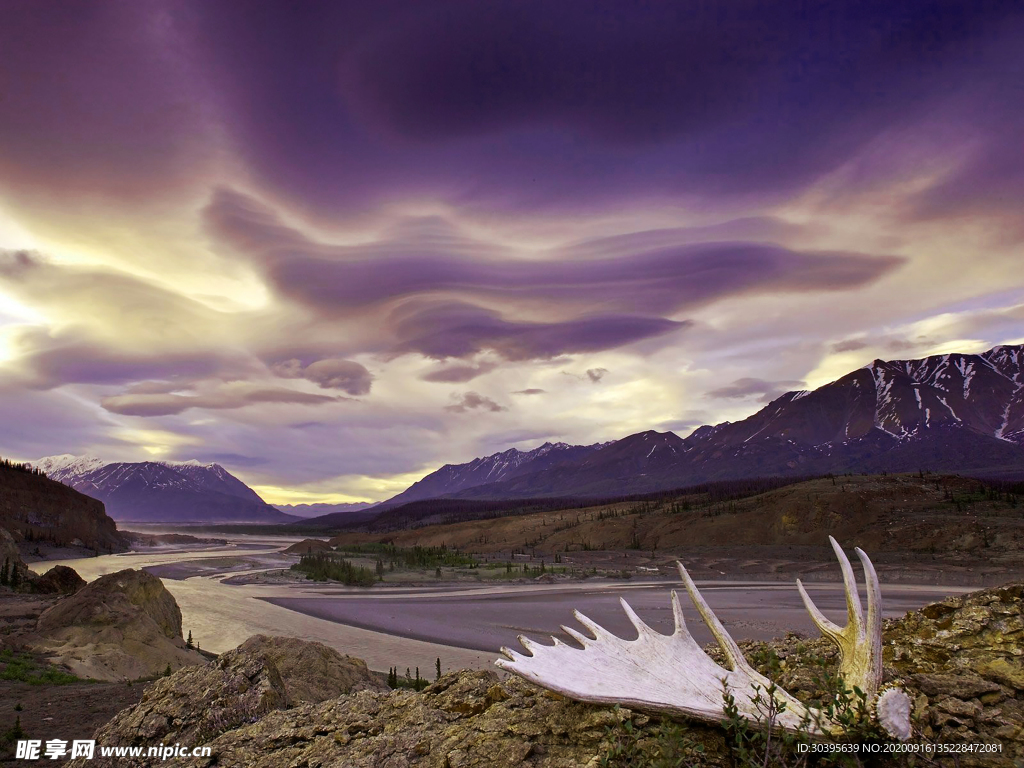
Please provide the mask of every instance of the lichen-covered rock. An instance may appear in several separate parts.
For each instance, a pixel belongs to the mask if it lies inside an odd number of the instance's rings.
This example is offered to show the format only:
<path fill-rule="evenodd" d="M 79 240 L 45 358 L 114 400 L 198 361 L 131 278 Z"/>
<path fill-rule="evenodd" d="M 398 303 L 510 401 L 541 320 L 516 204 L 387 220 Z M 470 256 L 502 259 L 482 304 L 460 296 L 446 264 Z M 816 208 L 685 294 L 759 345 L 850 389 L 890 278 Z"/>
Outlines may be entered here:
<path fill-rule="evenodd" d="M 390 691 L 388 687 L 369 671 L 362 660 L 342 655 L 324 644 L 295 639 L 258 635 L 206 665 L 189 667 L 156 682 L 147 690 L 139 704 L 120 713 L 97 733 L 97 741 L 102 744 L 141 746 L 178 743 L 191 746 L 204 744 L 222 733 L 257 721 L 268 712 L 304 703 L 316 703 L 359 691 Z M 148 765 L 148 761 L 128 762 L 124 757 L 105 763 L 97 758 L 88 765 Z"/>
<path fill-rule="evenodd" d="M 320 702 L 343 694 L 364 690 L 387 691 L 388 687 L 380 678 L 372 673 L 362 659 L 343 655 L 322 643 L 299 640 L 294 638 L 259 635 L 250 638 L 238 648 L 237 652 L 255 655 L 276 667 L 284 683 L 286 699 L 290 705 L 311 702 Z"/>
<path fill-rule="evenodd" d="M 314 705 L 273 713 L 250 725 L 230 731 L 210 742 L 211 757 L 180 761 L 182 766 L 238 768 L 258 765 L 267 768 L 294 766 L 345 766 L 349 768 L 518 768 L 531 765 L 540 768 L 579 768 L 598 765 L 599 757 L 607 747 L 607 728 L 618 727 L 621 719 L 636 718 L 639 725 L 648 722 L 642 715 L 572 702 L 543 691 L 516 678 L 500 681 L 495 673 L 463 671 L 446 675 L 422 692 L 398 691 L 387 694 L 364 692 Z"/>
<path fill-rule="evenodd" d="M 158 680 L 148 688 L 139 704 L 123 711 L 96 733 L 99 744 L 125 746 L 148 746 L 179 743 L 189 745 L 201 745 L 225 731 L 256 721 L 268 712 L 287 706 L 285 687 L 277 668 L 265 658 L 236 649 L 222 655 L 212 663 L 184 668 L 172 675 Z M 112 766 L 146 766 L 150 761 L 121 758 L 104 760 L 98 757 L 81 765 Z"/>
<path fill-rule="evenodd" d="M 128 569 L 104 576 L 54 604 L 40 615 L 34 635 L 26 639 L 26 644 L 35 651 L 47 654 L 54 661 L 66 666 L 79 676 L 104 680 L 130 680 L 162 674 L 169 665 L 172 670 L 205 662 L 205 657 L 187 647 L 181 636 L 181 614 L 176 602 L 159 578 L 143 571 Z"/>

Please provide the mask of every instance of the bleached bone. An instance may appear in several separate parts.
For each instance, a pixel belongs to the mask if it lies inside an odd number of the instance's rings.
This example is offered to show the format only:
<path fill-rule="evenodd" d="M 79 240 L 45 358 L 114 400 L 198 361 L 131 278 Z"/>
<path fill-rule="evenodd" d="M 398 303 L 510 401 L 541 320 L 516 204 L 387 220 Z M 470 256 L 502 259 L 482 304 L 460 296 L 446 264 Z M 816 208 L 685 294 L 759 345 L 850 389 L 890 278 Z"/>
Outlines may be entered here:
<path fill-rule="evenodd" d="M 553 646 L 539 644 L 520 635 L 519 640 L 530 656 L 502 647 L 505 658 L 495 661 L 499 667 L 572 699 L 599 704 L 619 704 L 634 709 L 713 722 L 725 722 L 725 695 L 733 697 L 739 717 L 757 724 L 767 721 L 770 681 L 748 664 L 740 649 L 707 604 L 682 564 L 677 563 L 686 591 L 726 657 L 728 669 L 717 664 L 699 646 L 688 631 L 676 591 L 670 593 L 676 628 L 668 637 L 652 629 L 620 598 L 622 607 L 639 634 L 636 640 L 623 640 L 574 610 L 575 619 L 592 634 L 592 638 L 564 625 L 562 629 L 583 646 L 582 650 L 568 645 L 553 637 Z M 881 598 L 876 572 L 862 550 L 856 551 L 864 567 L 868 591 L 868 615 L 865 621 L 850 563 L 836 541 L 830 537 L 843 571 L 849 621 L 844 629 L 827 620 L 810 600 L 801 584 L 799 590 L 812 617 L 824 634 L 838 644 L 842 659 L 840 673 L 848 686 L 856 685 L 866 695 L 870 711 L 877 713 L 884 728 L 893 736 L 906 740 L 910 734 L 908 696 L 896 688 L 886 692 L 888 707 L 876 708 L 882 672 L 881 649 Z M 843 727 L 822 712 L 808 707 L 779 687 L 774 688 L 775 726 L 790 731 L 805 731 L 815 736 L 842 735 Z"/>

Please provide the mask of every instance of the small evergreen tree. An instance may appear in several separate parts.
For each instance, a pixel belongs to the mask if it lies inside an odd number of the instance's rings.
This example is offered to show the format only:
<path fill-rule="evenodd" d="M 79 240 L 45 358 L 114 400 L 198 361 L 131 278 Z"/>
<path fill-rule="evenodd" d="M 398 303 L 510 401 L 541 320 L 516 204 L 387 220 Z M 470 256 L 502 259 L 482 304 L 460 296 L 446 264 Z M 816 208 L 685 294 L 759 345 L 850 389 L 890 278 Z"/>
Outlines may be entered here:
<path fill-rule="evenodd" d="M 166 677 L 170 676 L 172 673 L 171 667 L 170 663 L 168 663 L 164 671 L 163 676 Z"/>
<path fill-rule="evenodd" d="M 194 648 L 194 643 L 192 633 L 190 629 L 186 642 L 186 646 L 189 650 Z"/>
<path fill-rule="evenodd" d="M 436 660 L 436 676 L 435 681 L 439 680 L 441 676 L 441 664 L 439 656 Z"/>

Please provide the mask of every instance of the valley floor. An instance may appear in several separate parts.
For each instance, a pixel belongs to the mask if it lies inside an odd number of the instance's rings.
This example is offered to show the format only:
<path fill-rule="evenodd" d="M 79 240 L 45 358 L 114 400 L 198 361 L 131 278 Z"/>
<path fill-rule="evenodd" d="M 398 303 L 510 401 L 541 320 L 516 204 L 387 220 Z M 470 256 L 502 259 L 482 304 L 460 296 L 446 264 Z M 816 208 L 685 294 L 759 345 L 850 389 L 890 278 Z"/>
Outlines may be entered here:
<path fill-rule="evenodd" d="M 632 636 L 617 599 L 624 596 L 653 627 L 669 632 L 669 590 L 680 586 L 669 555 L 652 560 L 647 553 L 632 551 L 576 553 L 555 566 L 548 557 L 548 567 L 614 572 L 627 567 L 633 578 L 567 578 L 561 574 L 527 578 L 475 579 L 487 569 L 445 569 L 444 579 L 435 579 L 433 567 L 427 573 L 387 574 L 387 582 L 367 589 L 307 581 L 287 568 L 299 557 L 280 553 L 295 540 L 282 537 L 241 537 L 203 551 L 142 551 L 65 562 L 89 580 L 123 568 L 143 568 L 161 576 L 182 609 L 184 627 L 206 651 L 222 652 L 261 632 L 321 641 L 341 651 L 365 659 L 372 669 L 383 671 L 391 667 L 431 669 L 440 657 L 444 668 L 490 669 L 502 645 L 515 645 L 519 633 L 541 638 L 559 632 L 559 624 L 571 624 L 574 607 L 625 637 Z M 799 577 L 808 582 L 820 605 L 840 620 L 843 606 L 838 567 L 827 548 L 704 549 L 681 553 L 710 602 L 737 639 L 767 639 L 791 631 L 817 634 L 802 606 L 794 582 Z M 977 573 L 948 574 L 925 558 L 912 568 L 906 561 L 880 562 L 887 615 L 895 616 L 943 597 L 968 591 Z M 687 609 L 699 641 L 710 640 L 695 613 Z M 540 557 L 516 564 L 539 566 Z M 33 568 L 43 571 L 53 563 L 37 563 Z M 494 575 L 505 577 L 504 562 Z"/>

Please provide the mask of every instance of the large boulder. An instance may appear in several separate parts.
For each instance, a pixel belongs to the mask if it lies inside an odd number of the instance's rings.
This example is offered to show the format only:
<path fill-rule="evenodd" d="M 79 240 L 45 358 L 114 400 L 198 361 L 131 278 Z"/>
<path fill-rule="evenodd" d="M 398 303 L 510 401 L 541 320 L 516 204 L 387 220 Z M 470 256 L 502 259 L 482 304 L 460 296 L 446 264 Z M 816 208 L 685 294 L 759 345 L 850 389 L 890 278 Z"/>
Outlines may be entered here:
<path fill-rule="evenodd" d="M 257 635 L 207 665 L 187 668 L 152 684 L 139 704 L 120 713 L 97 733 L 98 743 L 139 746 L 179 743 L 193 745 L 203 744 L 225 732 L 257 721 L 268 712 L 306 703 L 317 703 L 360 691 L 389 691 L 388 687 L 368 669 L 362 660 L 343 655 L 323 644 L 295 639 Z M 117 766 L 130 765 L 122 758 L 118 758 Z"/>
<path fill-rule="evenodd" d="M 362 690 L 388 691 L 388 687 L 378 676 L 371 672 L 363 660 L 339 653 L 325 644 L 286 637 L 255 635 L 236 649 L 237 653 L 250 654 L 264 660 L 266 664 L 276 667 L 282 679 L 285 689 L 285 697 L 289 705 L 323 701 L 337 696 Z"/>
<path fill-rule="evenodd" d="M 73 594 L 86 585 L 85 581 L 74 569 L 67 566 L 57 565 L 52 568 L 42 575 L 36 578 L 32 584 L 32 590 L 37 593 L 44 594 Z"/>
<path fill-rule="evenodd" d="M 35 636 L 30 644 L 36 651 L 45 653 L 79 676 L 105 680 L 130 680 L 162 674 L 169 666 L 173 670 L 207 661 L 201 654 L 187 647 L 181 635 L 182 622 L 180 609 L 159 578 L 143 571 L 128 569 L 101 577 L 43 612 L 37 623 Z"/>

